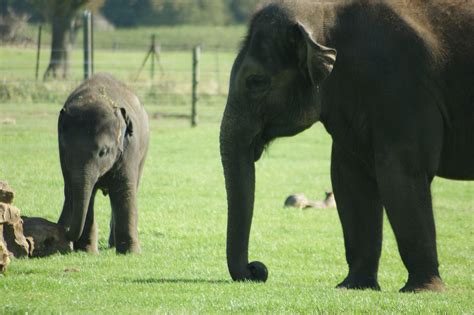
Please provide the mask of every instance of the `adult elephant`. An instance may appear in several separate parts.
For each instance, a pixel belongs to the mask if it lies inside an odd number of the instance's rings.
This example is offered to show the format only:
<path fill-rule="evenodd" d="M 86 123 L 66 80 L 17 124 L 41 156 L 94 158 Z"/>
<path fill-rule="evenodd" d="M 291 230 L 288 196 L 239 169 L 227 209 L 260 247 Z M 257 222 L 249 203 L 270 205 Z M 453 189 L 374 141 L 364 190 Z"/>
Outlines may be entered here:
<path fill-rule="evenodd" d="M 339 2 L 283 1 L 268 5 L 255 14 L 250 24 L 248 34 L 232 68 L 229 93 L 220 131 L 220 147 L 228 201 L 227 250 L 228 267 L 233 280 L 267 280 L 267 269 L 261 262 L 248 262 L 248 244 L 254 204 L 255 180 L 254 162 L 260 158 L 265 147 L 275 138 L 294 135 L 321 121 L 332 138 L 331 177 L 344 237 L 348 274 L 338 288 L 379 289 L 377 274 L 381 250 L 383 206 L 394 231 L 401 257 L 408 271 L 408 279 L 401 291 L 440 290 L 444 287 L 439 274 L 430 185 L 435 175 L 458 180 L 474 180 L 474 7 L 471 1 L 440 1 L 343 1 Z"/>
<path fill-rule="evenodd" d="M 58 133 L 60 160 L 64 181 L 64 192 L 65 198 L 62 212 L 58 223 L 65 227 L 68 240 L 73 242 L 74 249 L 97 253 L 97 234 L 94 216 L 94 200 L 97 190 L 102 190 L 104 194 L 109 194 L 112 210 L 111 228 L 109 242 L 110 247 L 115 246 L 118 253 L 135 253 L 140 251 L 137 229 L 137 190 L 148 147 L 149 135 L 148 118 L 143 106 L 131 90 L 108 74 L 98 74 L 83 82 L 69 97 L 60 112 L 58 124 Z"/>

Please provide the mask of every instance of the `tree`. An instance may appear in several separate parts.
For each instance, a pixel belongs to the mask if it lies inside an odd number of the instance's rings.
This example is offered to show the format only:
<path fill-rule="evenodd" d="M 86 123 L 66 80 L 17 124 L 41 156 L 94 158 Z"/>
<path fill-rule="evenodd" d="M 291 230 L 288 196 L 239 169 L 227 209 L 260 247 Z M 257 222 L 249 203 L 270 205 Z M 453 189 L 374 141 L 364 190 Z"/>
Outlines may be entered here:
<path fill-rule="evenodd" d="M 101 12 L 113 23 L 118 26 L 155 25 L 195 24 L 218 25 L 226 24 L 232 21 L 232 15 L 229 9 L 228 0 L 129 0 L 106 0 Z"/>
<path fill-rule="evenodd" d="M 45 20 L 50 22 L 52 27 L 52 36 L 50 62 L 45 72 L 44 77 L 45 79 L 51 76 L 57 79 L 59 70 L 61 70 L 63 79 L 67 77 L 69 72 L 69 52 L 70 48 L 69 41 L 67 36 L 73 21 L 79 10 L 84 7 L 89 3 L 92 9 L 98 10 L 104 1 L 100 0 L 28 0 L 41 14 Z"/>
<path fill-rule="evenodd" d="M 170 16 L 175 18 L 170 24 L 191 24 L 198 25 L 196 24 L 207 25 L 222 25 L 228 23 L 230 14 L 225 0 L 196 0 L 192 2 L 184 0 L 158 0 L 168 5 L 163 6 L 164 10 L 160 12 L 163 17 Z M 164 9 L 168 8 L 168 10 Z"/>
<path fill-rule="evenodd" d="M 101 13 L 110 21 L 117 26 L 131 27 L 142 23 L 143 20 L 150 19 L 150 17 L 153 13 L 151 7 L 150 0 L 106 0 L 104 5 L 101 10 Z"/>
<path fill-rule="evenodd" d="M 230 0 L 229 6 L 231 11 L 233 15 L 234 20 L 238 23 L 246 22 L 259 5 L 260 5 L 265 2 L 261 0 Z"/>

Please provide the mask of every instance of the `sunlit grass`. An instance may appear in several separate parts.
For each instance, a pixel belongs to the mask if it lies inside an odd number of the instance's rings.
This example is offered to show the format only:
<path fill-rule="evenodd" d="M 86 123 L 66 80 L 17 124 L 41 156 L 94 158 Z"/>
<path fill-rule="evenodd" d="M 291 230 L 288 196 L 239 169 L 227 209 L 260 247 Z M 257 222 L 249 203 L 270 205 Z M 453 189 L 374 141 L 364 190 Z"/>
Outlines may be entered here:
<path fill-rule="evenodd" d="M 78 253 L 41 259 L 14 260 L 5 276 L 0 278 L 0 313 L 197 313 L 220 313 L 225 312 L 248 313 L 443 313 L 454 314 L 474 312 L 472 271 L 473 243 L 474 183 L 436 179 L 433 189 L 441 274 L 447 286 L 446 293 L 401 294 L 397 292 L 407 278 L 389 223 L 385 221 L 384 240 L 379 279 L 383 291 L 340 291 L 333 288 L 346 274 L 341 227 L 335 209 L 315 210 L 282 209 L 285 197 L 292 193 L 302 192 L 312 199 L 322 198 L 325 190 L 331 188 L 329 172 L 330 138 L 320 124 L 295 137 L 276 141 L 257 164 L 257 186 L 255 212 L 250 245 L 250 259 L 263 261 L 269 269 L 269 281 L 264 284 L 230 282 L 225 259 L 226 200 L 218 147 L 219 123 L 226 97 L 210 97 L 202 108 L 203 119 L 197 128 L 190 128 L 188 119 L 152 119 L 150 148 L 139 193 L 139 233 L 143 254 L 135 256 L 118 256 L 106 247 L 110 214 L 109 200 L 98 193 L 96 203 L 101 254 L 95 256 Z M 25 215 L 45 217 L 52 221 L 57 221 L 63 201 L 63 185 L 58 156 L 56 124 L 61 102 L 46 103 L 0 103 L 0 118 L 8 117 L 16 120 L 16 124 L 0 125 L 0 179 L 7 180 L 17 193 L 15 203 Z M 162 106 L 150 99 L 145 105 L 150 115 L 162 110 Z M 64 272 L 74 267 L 79 272 Z M 168 111 L 173 111 L 171 98 Z"/>
<path fill-rule="evenodd" d="M 160 26 L 121 28 L 117 28 L 113 30 L 103 31 L 97 28 L 94 33 L 94 44 L 97 49 L 137 50 L 146 49 L 150 46 L 151 40 L 151 36 L 155 34 L 155 41 L 165 49 L 177 50 L 188 49 L 199 44 L 210 50 L 216 49 L 235 50 L 243 39 L 246 31 L 246 25 L 214 26 L 190 25 Z M 25 36 L 31 39 L 30 45 L 36 44 L 38 31 L 38 25 L 30 24 L 25 30 Z M 43 25 L 42 36 L 42 45 L 48 47 L 51 43 L 51 28 L 49 24 Z M 83 34 L 81 28 L 77 34 L 74 46 L 81 48 L 83 44 Z"/>

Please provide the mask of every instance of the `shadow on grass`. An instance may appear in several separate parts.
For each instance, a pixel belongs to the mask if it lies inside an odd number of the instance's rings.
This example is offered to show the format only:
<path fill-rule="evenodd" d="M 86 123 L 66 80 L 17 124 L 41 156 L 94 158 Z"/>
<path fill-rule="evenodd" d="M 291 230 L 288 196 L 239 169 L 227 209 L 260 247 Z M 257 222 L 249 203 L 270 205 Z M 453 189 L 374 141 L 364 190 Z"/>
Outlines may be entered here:
<path fill-rule="evenodd" d="M 229 280 L 223 280 L 201 279 L 164 279 L 148 278 L 146 279 L 136 279 L 130 280 L 128 279 L 124 281 L 129 282 L 136 284 L 175 284 L 173 283 L 180 284 L 201 284 L 205 283 L 210 284 L 229 284 L 233 282 Z"/>

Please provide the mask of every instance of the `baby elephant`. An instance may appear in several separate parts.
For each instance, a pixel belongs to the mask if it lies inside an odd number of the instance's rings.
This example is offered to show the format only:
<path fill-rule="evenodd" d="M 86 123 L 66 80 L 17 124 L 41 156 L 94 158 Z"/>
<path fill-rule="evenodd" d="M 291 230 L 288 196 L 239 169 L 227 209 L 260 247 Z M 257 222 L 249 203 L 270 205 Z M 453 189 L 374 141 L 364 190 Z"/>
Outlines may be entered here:
<path fill-rule="evenodd" d="M 74 249 L 97 253 L 97 228 L 94 217 L 94 199 L 98 189 L 109 195 L 112 208 L 111 228 L 109 242 L 110 247 L 115 246 L 118 253 L 138 253 L 140 249 L 137 232 L 137 202 L 136 198 L 139 182 L 148 148 L 149 137 L 148 116 L 139 100 L 131 90 L 108 74 L 98 74 L 83 82 L 69 97 L 60 112 L 58 124 L 58 133 L 60 160 L 64 181 L 65 200 L 58 223 L 65 227 L 67 239 L 73 242 Z"/>

